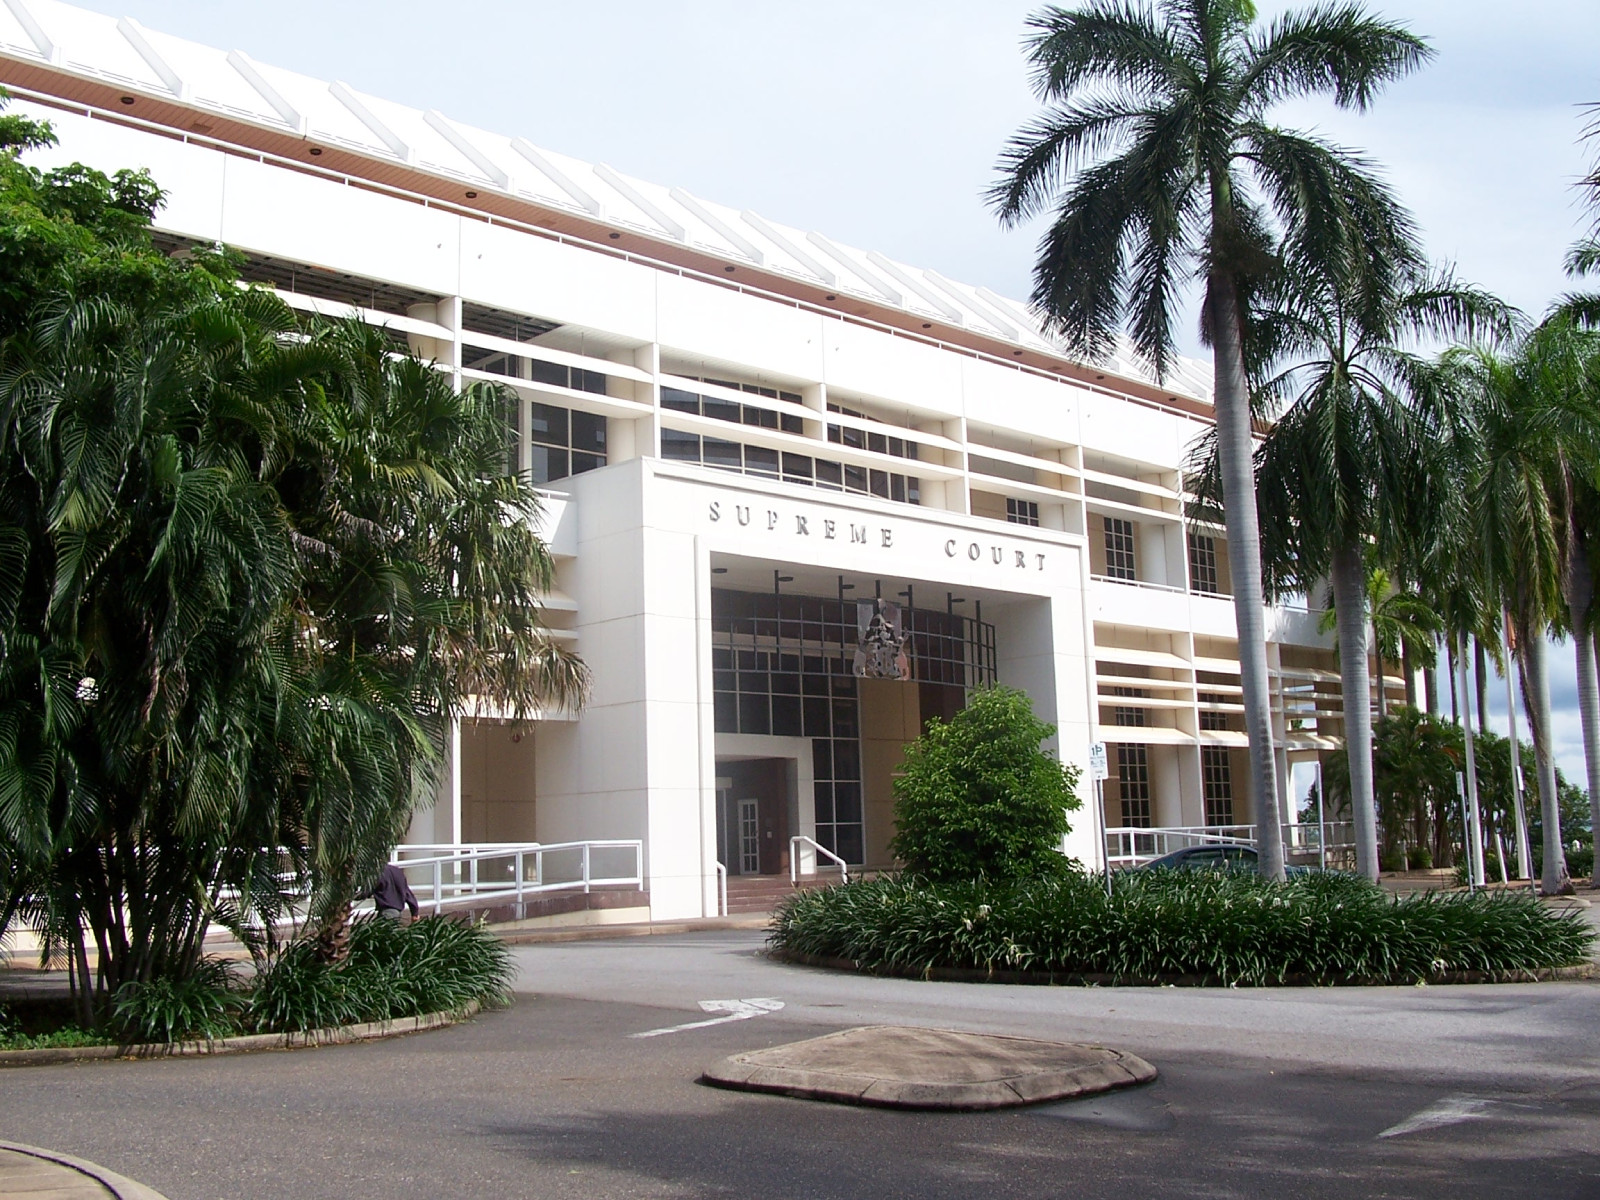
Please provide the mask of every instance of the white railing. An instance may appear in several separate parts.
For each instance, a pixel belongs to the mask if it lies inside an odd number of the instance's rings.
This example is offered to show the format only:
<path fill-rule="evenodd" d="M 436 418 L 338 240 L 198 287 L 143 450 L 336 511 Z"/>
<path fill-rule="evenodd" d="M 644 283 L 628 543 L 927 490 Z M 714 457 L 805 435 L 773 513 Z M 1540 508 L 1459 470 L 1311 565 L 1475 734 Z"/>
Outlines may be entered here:
<path fill-rule="evenodd" d="M 396 847 L 390 860 L 404 869 L 420 903 L 436 914 L 454 906 L 513 904 L 518 917 L 524 916 L 527 897 L 566 891 L 590 892 L 597 887 L 643 887 L 643 843 L 638 840 L 597 840 L 561 843 L 408 844 Z"/>
<path fill-rule="evenodd" d="M 1257 826 L 1244 825 L 1182 827 L 1112 827 L 1105 830 L 1107 862 L 1112 868 L 1136 866 L 1184 848 L 1202 845 L 1257 847 Z M 1286 855 L 1304 858 L 1315 856 L 1318 866 L 1339 865 L 1354 849 L 1354 831 L 1352 822 L 1327 822 L 1320 824 L 1286 824 L 1281 827 Z"/>
<path fill-rule="evenodd" d="M 824 847 L 814 839 L 804 835 L 791 836 L 790 863 L 791 884 L 798 885 L 799 875 L 797 850 L 803 844 L 809 846 L 814 852 L 827 858 L 839 867 L 842 882 L 849 883 L 848 866 L 845 861 L 833 852 Z M 816 874 L 815 868 L 807 874 Z"/>
<path fill-rule="evenodd" d="M 725 917 L 729 915 L 728 910 L 727 885 L 728 873 L 726 865 L 717 860 L 714 864 L 718 879 L 719 897 L 719 916 Z"/>

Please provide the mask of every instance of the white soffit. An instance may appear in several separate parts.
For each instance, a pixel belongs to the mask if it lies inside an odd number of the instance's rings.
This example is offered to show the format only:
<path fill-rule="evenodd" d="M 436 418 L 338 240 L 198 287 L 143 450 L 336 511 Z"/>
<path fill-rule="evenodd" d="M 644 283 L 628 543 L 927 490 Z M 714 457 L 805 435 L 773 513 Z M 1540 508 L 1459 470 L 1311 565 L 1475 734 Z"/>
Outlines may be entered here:
<path fill-rule="evenodd" d="M 1062 355 L 1064 351 L 1029 306 L 872 252 L 845 247 L 828 238 L 625 175 L 603 164 L 591 164 L 536 147 L 523 138 L 495 134 L 454 121 L 437 110 L 418 110 L 255 61 L 242 51 L 222 51 L 145 28 L 130 18 L 113 18 L 53 0 L 0 0 L 0 55 L 58 69 L 152 96 L 227 115 L 267 129 L 282 130 L 427 172 L 586 214 L 608 224 L 699 248 L 738 264 L 751 264 L 833 291 L 844 292 L 963 328 L 980 329 L 1022 348 Z M 1211 394 L 1210 364 L 1186 359 L 1175 362 L 1163 383 L 1132 353 L 1120 348 L 1105 370 L 1207 401 Z"/>

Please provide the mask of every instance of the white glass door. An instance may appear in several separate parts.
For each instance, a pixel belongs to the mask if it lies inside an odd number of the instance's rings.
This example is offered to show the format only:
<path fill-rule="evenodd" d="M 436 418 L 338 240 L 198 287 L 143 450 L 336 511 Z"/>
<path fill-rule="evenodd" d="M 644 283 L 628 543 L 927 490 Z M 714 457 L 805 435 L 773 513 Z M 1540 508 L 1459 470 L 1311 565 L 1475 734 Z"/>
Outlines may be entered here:
<path fill-rule="evenodd" d="M 738 802 L 740 863 L 740 874 L 753 874 L 759 872 L 759 834 L 758 803 L 757 799 L 743 799 Z"/>

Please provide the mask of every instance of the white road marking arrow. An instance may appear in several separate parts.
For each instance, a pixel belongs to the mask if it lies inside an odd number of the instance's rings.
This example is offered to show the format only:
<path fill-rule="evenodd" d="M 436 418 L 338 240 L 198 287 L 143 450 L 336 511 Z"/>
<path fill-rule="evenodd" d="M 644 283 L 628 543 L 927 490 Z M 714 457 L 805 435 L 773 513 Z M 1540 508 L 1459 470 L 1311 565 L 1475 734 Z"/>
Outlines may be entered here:
<path fill-rule="evenodd" d="M 628 1035 L 636 1039 L 708 1027 L 730 1022 L 744 1020 L 783 1009 L 783 1002 L 775 998 L 744 998 L 746 999 L 702 1000 L 698 1003 L 705 1012 L 726 1014 L 705 1020 L 665 1027 Z"/>
<path fill-rule="evenodd" d="M 1466 1096 L 1454 1096 L 1444 1098 L 1422 1109 L 1378 1134 L 1378 1138 L 1390 1138 L 1425 1130 L 1473 1120 L 1487 1119 L 1496 1105 L 1496 1101 Z"/>

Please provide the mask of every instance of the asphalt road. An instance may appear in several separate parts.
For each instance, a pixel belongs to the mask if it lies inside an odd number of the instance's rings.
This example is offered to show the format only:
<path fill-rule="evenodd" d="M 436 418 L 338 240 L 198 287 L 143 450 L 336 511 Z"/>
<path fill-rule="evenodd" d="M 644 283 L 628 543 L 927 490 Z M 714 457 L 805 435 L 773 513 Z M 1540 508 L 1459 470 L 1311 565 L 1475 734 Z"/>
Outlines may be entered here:
<path fill-rule="evenodd" d="M 1450 1197 L 1600 1198 L 1600 984 L 1321 990 L 1050 989 L 877 980 L 772 964 L 759 956 L 757 935 L 724 933 L 520 947 L 523 992 L 514 1006 L 450 1030 L 362 1046 L 181 1061 L 85 1064 L 0 1072 L 0 1136 L 85 1156 L 182 1200 L 366 1197 L 818 1197 Z M 1140 1053 L 1162 1071 L 1154 1085 L 1093 1100 L 994 1114 L 908 1114 L 714 1090 L 693 1082 L 701 1067 L 720 1056 L 868 1022 L 897 1022 L 1106 1042 Z M 700 1001 L 781 1000 L 783 1008 L 734 1021 Z"/>

